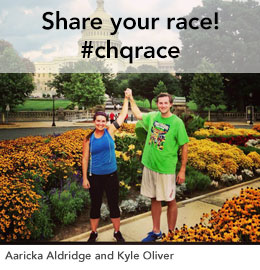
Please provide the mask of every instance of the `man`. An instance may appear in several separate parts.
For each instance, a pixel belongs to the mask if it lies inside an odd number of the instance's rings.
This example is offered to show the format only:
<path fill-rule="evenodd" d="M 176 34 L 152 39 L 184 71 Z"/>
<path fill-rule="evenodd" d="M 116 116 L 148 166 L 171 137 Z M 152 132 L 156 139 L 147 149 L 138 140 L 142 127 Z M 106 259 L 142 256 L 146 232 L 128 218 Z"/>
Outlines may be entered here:
<path fill-rule="evenodd" d="M 126 91 L 130 98 L 131 109 L 133 113 L 138 120 L 143 120 L 144 125 L 148 133 L 145 144 L 142 158 L 142 162 L 144 166 L 141 188 L 141 194 L 151 198 L 151 208 L 153 224 L 153 228 L 151 232 L 149 232 L 147 237 L 142 240 L 144 242 L 152 242 L 161 238 L 162 234 L 160 230 L 161 201 L 166 201 L 168 206 L 167 211 L 168 230 L 170 231 L 174 230 L 177 218 L 177 207 L 175 198 L 176 190 L 176 182 L 180 184 L 184 183 L 188 151 L 188 147 L 187 144 L 189 140 L 182 120 L 171 112 L 170 110 L 173 104 L 173 99 L 171 95 L 167 93 L 162 93 L 157 96 L 157 106 L 160 112 L 153 112 L 145 114 L 142 114 L 134 100 L 131 89 L 127 89 Z M 178 158 L 178 154 L 177 153 L 180 146 L 181 148 L 181 167 L 176 179 L 175 177 L 176 165 Z"/>

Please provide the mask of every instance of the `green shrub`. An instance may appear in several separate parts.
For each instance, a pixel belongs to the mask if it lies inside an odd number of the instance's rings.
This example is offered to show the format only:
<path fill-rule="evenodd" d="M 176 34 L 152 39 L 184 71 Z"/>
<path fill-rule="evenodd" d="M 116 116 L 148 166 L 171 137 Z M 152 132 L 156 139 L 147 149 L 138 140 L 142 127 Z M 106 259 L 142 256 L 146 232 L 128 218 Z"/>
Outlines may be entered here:
<path fill-rule="evenodd" d="M 80 185 L 75 182 L 66 185 L 62 191 L 58 190 L 53 190 L 55 191 L 50 194 L 50 199 L 52 210 L 53 216 L 64 225 L 72 224 L 76 220 L 78 212 L 80 212 L 89 200 L 89 192 L 85 191 Z"/>
<path fill-rule="evenodd" d="M 142 144 L 138 141 L 136 136 L 126 135 L 128 136 L 121 137 L 115 136 L 115 140 L 116 148 L 117 151 L 127 152 L 128 150 L 128 146 L 132 144 L 135 145 L 135 149 L 137 150 L 141 150 L 143 148 Z"/>
<path fill-rule="evenodd" d="M 147 135 L 147 131 L 144 125 L 143 121 L 138 121 L 136 124 L 135 132 L 137 137 L 137 140 L 144 145 L 146 140 Z"/>
<path fill-rule="evenodd" d="M 38 240 L 49 239 L 53 237 L 53 232 L 54 224 L 51 218 L 50 210 L 48 205 L 44 200 L 39 201 L 40 207 L 38 211 L 34 212 L 27 226 L 31 233 L 31 238 L 34 240 Z"/>
<path fill-rule="evenodd" d="M 248 147 L 244 146 L 236 146 L 243 151 L 246 155 L 250 153 L 251 152 L 258 152 L 256 153 L 260 154 L 260 149 L 255 147 L 249 146 Z"/>
<path fill-rule="evenodd" d="M 185 182 L 186 186 L 188 192 L 197 191 L 201 191 L 205 190 L 210 187 L 211 181 L 211 180 L 209 176 L 204 174 L 190 166 L 187 166 L 186 169 L 186 178 Z M 180 168 L 180 163 L 178 163 L 176 167 L 176 177 L 178 173 Z"/>
<path fill-rule="evenodd" d="M 195 131 L 199 130 L 199 129 L 204 127 L 204 122 L 205 124 L 206 119 L 204 119 L 197 115 L 184 113 L 179 117 L 183 120 L 188 136 L 192 136 Z"/>

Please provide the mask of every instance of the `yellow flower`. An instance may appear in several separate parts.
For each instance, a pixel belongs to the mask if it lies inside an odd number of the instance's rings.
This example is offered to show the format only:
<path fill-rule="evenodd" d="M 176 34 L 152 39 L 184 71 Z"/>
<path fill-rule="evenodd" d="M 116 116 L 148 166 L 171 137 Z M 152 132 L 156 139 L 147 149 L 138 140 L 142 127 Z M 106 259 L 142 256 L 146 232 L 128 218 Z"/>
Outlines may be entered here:
<path fill-rule="evenodd" d="M 120 158 L 122 154 L 122 152 L 121 151 L 117 151 L 116 149 L 115 153 L 117 158 Z"/>
<path fill-rule="evenodd" d="M 135 145 L 132 144 L 128 146 L 128 151 L 133 150 L 135 149 Z"/>
<path fill-rule="evenodd" d="M 124 161 L 129 161 L 130 159 L 129 155 L 128 157 L 124 152 L 122 155 Z"/>
<path fill-rule="evenodd" d="M 136 153 L 137 155 L 141 156 L 142 155 L 142 151 L 141 150 L 137 150 Z"/>

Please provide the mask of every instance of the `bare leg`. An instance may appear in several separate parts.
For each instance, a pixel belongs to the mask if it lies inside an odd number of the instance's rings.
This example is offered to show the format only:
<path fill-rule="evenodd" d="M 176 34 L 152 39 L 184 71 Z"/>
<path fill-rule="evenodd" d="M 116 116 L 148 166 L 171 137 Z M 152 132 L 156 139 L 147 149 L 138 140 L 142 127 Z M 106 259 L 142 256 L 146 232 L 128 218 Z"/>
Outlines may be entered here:
<path fill-rule="evenodd" d="M 96 232 L 99 222 L 99 218 L 95 219 L 90 219 L 91 228 L 93 232 Z"/>
<path fill-rule="evenodd" d="M 151 203 L 151 208 L 153 224 L 153 232 L 158 233 L 160 232 L 160 225 L 161 209 L 161 201 L 158 201 L 154 198 L 152 198 Z"/>
<path fill-rule="evenodd" d="M 120 218 L 111 218 L 112 223 L 113 223 L 115 233 L 116 232 L 120 230 Z"/>
<path fill-rule="evenodd" d="M 178 213 L 176 201 L 175 199 L 169 202 L 168 203 L 167 213 L 168 227 L 169 230 L 173 231 L 175 227 L 177 219 L 177 211 Z"/>

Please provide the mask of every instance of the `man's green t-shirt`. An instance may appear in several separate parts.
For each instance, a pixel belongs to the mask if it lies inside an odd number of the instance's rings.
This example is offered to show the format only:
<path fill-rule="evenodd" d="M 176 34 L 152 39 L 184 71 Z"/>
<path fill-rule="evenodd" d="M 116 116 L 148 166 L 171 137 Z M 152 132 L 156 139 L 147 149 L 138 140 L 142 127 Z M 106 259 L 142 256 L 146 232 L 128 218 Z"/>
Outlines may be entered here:
<path fill-rule="evenodd" d="M 150 169 L 150 170 L 165 174 L 175 174 L 178 157 L 177 150 L 178 152 L 179 147 L 189 142 L 189 140 L 183 121 L 178 117 L 174 114 L 167 118 L 163 118 L 160 112 L 150 112 L 152 113 L 143 114 L 142 117 L 144 125 L 147 131 L 147 135 L 144 149 L 143 153 L 142 160 L 143 165 Z"/>

